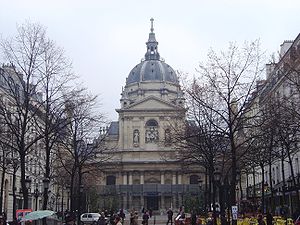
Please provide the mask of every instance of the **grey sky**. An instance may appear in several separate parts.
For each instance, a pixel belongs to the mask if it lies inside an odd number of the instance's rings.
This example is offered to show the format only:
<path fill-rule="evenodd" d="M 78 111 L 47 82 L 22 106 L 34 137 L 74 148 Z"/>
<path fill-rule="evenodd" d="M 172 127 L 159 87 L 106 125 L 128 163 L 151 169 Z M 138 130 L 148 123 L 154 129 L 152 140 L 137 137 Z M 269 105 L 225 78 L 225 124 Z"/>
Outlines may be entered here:
<path fill-rule="evenodd" d="M 95 94 L 99 94 L 103 112 L 107 113 L 109 119 L 116 120 L 118 115 L 114 110 L 119 107 L 119 102 L 121 90 L 130 71 L 143 57 L 146 50 L 145 44 L 150 30 L 150 17 L 154 18 L 154 31 L 159 44 L 159 52 L 166 62 L 175 69 L 194 74 L 199 61 L 205 60 L 206 53 L 211 47 L 216 50 L 226 49 L 230 41 L 241 43 L 245 40 L 254 40 L 260 38 L 263 49 L 267 51 L 267 56 L 279 50 L 280 44 L 285 40 L 294 39 L 300 31 L 300 0 L 287 0 L 283 1 L 273 0 L 193 0 L 114 0 L 81 0 L 64 0 L 0 0 L 0 34 L 6 37 L 16 32 L 16 24 L 20 24 L 29 19 L 34 22 L 38 22 L 47 27 L 48 36 L 66 50 L 66 55 L 73 61 L 74 71 L 79 75 L 86 86 Z"/>

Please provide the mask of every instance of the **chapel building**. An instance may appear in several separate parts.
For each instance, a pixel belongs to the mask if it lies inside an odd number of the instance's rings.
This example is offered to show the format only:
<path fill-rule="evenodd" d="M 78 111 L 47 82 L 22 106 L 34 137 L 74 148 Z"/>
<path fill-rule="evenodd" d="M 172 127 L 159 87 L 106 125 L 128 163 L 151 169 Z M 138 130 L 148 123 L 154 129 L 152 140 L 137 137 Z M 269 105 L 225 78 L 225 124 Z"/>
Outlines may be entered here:
<path fill-rule="evenodd" d="M 185 100 L 175 70 L 160 57 L 158 46 L 153 27 L 153 19 L 151 19 L 151 27 L 148 40 L 146 44 L 146 51 L 144 59 L 131 70 L 126 80 L 126 84 L 122 91 L 120 100 L 121 106 L 117 111 L 119 115 L 119 121 L 111 123 L 107 133 L 106 141 L 111 146 L 117 148 L 114 158 L 114 166 L 103 173 L 101 184 L 99 189 L 103 200 L 101 208 L 110 208 L 117 204 L 119 208 L 138 210 L 144 208 L 155 210 L 164 210 L 170 208 L 177 208 L 184 203 L 185 199 L 198 197 L 200 192 L 199 184 L 200 176 L 200 166 L 187 166 L 182 163 L 178 154 L 178 147 L 176 143 L 176 136 L 179 130 L 183 128 L 186 118 Z"/>

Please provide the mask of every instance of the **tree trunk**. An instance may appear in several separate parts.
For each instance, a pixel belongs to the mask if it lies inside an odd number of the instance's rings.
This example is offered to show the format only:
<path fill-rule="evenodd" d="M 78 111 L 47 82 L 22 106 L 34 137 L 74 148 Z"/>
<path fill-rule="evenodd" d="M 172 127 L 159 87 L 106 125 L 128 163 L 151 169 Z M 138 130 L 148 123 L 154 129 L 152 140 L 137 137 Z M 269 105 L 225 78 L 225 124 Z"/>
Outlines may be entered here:
<path fill-rule="evenodd" d="M 273 185 L 272 170 L 272 163 L 270 159 L 269 162 L 269 179 L 270 183 L 269 181 L 270 185 L 269 183 L 270 191 L 270 205 L 271 211 L 273 214 L 275 210 L 274 203 L 274 196 Z"/>
<path fill-rule="evenodd" d="M 255 173 L 255 169 L 253 166 L 253 201 L 255 209 L 256 210 L 257 203 L 256 200 L 256 184 Z"/>
<path fill-rule="evenodd" d="M 292 196 L 293 196 L 292 194 L 295 189 L 296 195 L 296 206 L 298 207 L 293 207 L 299 209 L 300 209 L 300 206 L 299 201 L 300 203 L 299 196 L 299 189 L 297 188 L 297 184 L 295 176 L 293 164 L 292 159 L 290 152 L 290 148 L 289 150 L 287 146 L 288 160 L 289 164 L 291 173 L 291 177 L 293 182 L 293 187 L 295 188 L 292 188 L 291 192 L 291 196 Z M 292 197 L 291 198 L 291 202 L 292 201 Z"/>
<path fill-rule="evenodd" d="M 13 182 L 12 180 L 13 184 L 12 182 L 13 194 L 13 217 L 12 215 L 13 220 L 16 220 L 17 219 L 16 216 L 17 204 L 16 206 L 17 201 L 16 196 L 16 178 L 17 168 L 14 168 L 13 173 Z"/>
<path fill-rule="evenodd" d="M 207 167 L 205 170 L 205 183 L 204 198 L 204 211 L 206 216 L 207 210 L 207 196 L 208 188 L 207 183 L 208 185 L 208 180 Z"/>
<path fill-rule="evenodd" d="M 5 160 L 3 156 L 3 160 L 2 164 L 3 162 L 2 171 L 2 175 L 1 184 L 0 199 L 0 212 L 4 211 L 3 210 L 3 206 L 2 208 L 3 202 L 3 198 L 4 184 L 5 180 L 6 168 L 4 162 L 5 164 Z"/>
<path fill-rule="evenodd" d="M 263 163 L 262 165 L 260 165 L 262 173 L 261 189 L 261 213 L 263 213 L 264 215 L 265 211 L 265 193 L 264 189 L 265 185 L 265 176 L 264 172 L 265 172 Z"/>
<path fill-rule="evenodd" d="M 28 209 L 28 189 L 26 187 L 25 181 L 26 177 L 25 170 L 25 154 L 20 154 L 20 160 L 21 176 L 21 186 L 23 195 L 23 199 L 24 203 L 23 206 L 24 209 Z"/>
<path fill-rule="evenodd" d="M 282 150 L 281 153 L 281 164 L 282 180 L 283 184 L 282 193 L 282 205 L 285 205 L 286 203 L 286 199 L 285 195 L 286 191 L 285 174 L 284 165 L 284 150 Z"/>

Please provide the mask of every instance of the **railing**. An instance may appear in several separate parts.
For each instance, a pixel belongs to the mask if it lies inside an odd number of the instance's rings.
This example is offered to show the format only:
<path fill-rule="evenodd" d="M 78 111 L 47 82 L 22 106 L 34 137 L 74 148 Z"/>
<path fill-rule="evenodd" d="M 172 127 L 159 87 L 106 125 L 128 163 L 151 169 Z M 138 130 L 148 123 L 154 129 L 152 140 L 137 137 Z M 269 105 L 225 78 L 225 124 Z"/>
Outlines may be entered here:
<path fill-rule="evenodd" d="M 130 193 L 134 195 L 149 194 L 147 195 L 158 194 L 165 194 L 182 193 L 199 194 L 201 190 L 200 189 L 198 185 L 190 184 L 191 185 L 181 184 L 175 184 L 177 185 L 167 184 L 134 184 L 132 185 L 99 185 L 98 188 L 98 193 L 103 194 L 123 194 Z"/>

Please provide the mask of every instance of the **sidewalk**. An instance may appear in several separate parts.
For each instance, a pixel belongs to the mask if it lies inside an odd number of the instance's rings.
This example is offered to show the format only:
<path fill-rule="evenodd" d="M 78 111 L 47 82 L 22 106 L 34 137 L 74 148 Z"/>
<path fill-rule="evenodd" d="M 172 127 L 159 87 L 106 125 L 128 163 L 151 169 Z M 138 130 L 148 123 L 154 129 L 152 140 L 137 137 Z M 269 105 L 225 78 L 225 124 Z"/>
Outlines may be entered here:
<path fill-rule="evenodd" d="M 167 216 L 165 215 L 154 215 L 149 219 L 148 224 L 149 225 L 166 225 L 167 220 Z M 130 225 L 130 219 L 128 218 L 126 218 L 123 225 Z M 142 225 L 142 216 L 139 216 L 138 220 L 138 224 L 141 225 Z M 170 225 L 170 223 L 168 224 Z M 172 224 L 174 225 L 174 223 Z"/>

